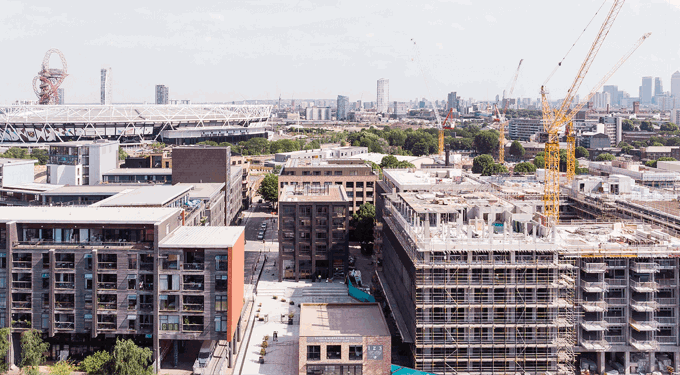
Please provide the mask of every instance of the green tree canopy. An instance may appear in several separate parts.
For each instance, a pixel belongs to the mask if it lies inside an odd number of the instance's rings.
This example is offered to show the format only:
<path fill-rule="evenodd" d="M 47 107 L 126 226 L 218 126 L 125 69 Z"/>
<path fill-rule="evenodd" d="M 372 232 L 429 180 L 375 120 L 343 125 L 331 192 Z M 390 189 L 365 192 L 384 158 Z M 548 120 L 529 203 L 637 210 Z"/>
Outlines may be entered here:
<path fill-rule="evenodd" d="M 512 142 L 512 143 L 509 150 L 510 155 L 519 158 L 523 157 L 525 154 L 525 150 L 524 148 L 519 141 L 516 140 Z"/>
<path fill-rule="evenodd" d="M 615 156 L 609 153 L 601 153 L 603 154 L 599 154 L 596 158 L 596 161 L 610 161 L 615 160 Z"/>
<path fill-rule="evenodd" d="M 587 149 L 585 147 L 579 146 L 575 148 L 575 157 L 578 158 L 586 158 L 586 160 L 589 156 L 589 153 Z"/>
<path fill-rule="evenodd" d="M 148 348 L 143 348 L 139 347 L 131 340 L 120 340 L 118 338 L 113 351 L 113 370 L 116 375 L 153 375 L 153 370 L 151 365 L 152 351 Z"/>
<path fill-rule="evenodd" d="M 488 165 L 483 169 L 482 174 L 484 176 L 489 176 L 503 173 L 507 173 L 508 171 L 507 167 L 499 163 L 493 163 Z"/>
<path fill-rule="evenodd" d="M 255 137 L 257 138 L 252 138 L 247 141 L 241 142 L 239 144 L 241 151 L 242 155 L 262 155 L 270 153 L 269 142 L 267 139 L 260 137 Z"/>
<path fill-rule="evenodd" d="M 488 154 L 492 155 L 497 149 L 499 144 L 498 135 L 497 131 L 482 131 L 475 136 L 473 144 L 475 149 L 478 154 Z"/>
<path fill-rule="evenodd" d="M 634 124 L 631 120 L 625 119 L 622 122 L 622 130 L 625 131 L 633 131 L 635 130 L 635 126 Z"/>
<path fill-rule="evenodd" d="M 21 334 L 20 342 L 21 344 L 21 368 L 30 373 L 37 373 L 38 367 L 44 363 L 46 359 L 44 353 L 49 350 L 49 343 L 43 341 L 42 336 L 42 332 L 36 329 L 29 329 Z"/>
<path fill-rule="evenodd" d="M 494 163 L 493 157 L 491 155 L 485 154 L 484 155 L 480 155 L 476 157 L 473 159 L 473 163 L 472 172 L 475 173 L 482 173 L 485 167 Z"/>
<path fill-rule="evenodd" d="M 373 235 L 375 219 L 375 206 L 368 202 L 361 205 L 357 211 L 353 215 L 353 219 L 355 226 L 354 236 L 360 242 L 363 253 L 372 253 L 372 246 L 369 245 L 373 243 L 374 237 Z"/>
<path fill-rule="evenodd" d="M 523 173 L 535 173 L 537 169 L 535 165 L 531 163 L 527 162 L 523 162 L 517 164 L 514 169 L 514 172 Z"/>
<path fill-rule="evenodd" d="M 0 353 L 6 354 L 8 351 L 10 346 L 9 341 L 10 329 L 11 328 L 8 327 L 0 329 Z M 5 373 L 8 369 L 8 365 L 6 361 L 6 355 L 0 355 L 0 373 Z"/>
<path fill-rule="evenodd" d="M 538 155 L 534 158 L 533 163 L 536 167 L 536 168 L 541 169 L 545 168 L 545 160 L 543 155 Z"/>
<path fill-rule="evenodd" d="M 645 131 L 654 131 L 654 129 L 652 123 L 649 121 L 642 121 L 641 125 L 640 126 L 640 130 Z"/>
<path fill-rule="evenodd" d="M 258 192 L 266 201 L 270 202 L 274 202 L 278 201 L 278 176 L 274 174 L 270 173 L 265 176 L 260 185 Z"/>
<path fill-rule="evenodd" d="M 110 372 L 111 361 L 112 357 L 110 353 L 106 351 L 100 351 L 86 357 L 80 364 L 80 370 L 85 372 L 89 375 L 108 375 Z"/>
<path fill-rule="evenodd" d="M 661 125 L 660 128 L 661 131 L 670 131 L 670 132 L 679 130 L 677 125 L 673 123 L 668 122 Z"/>
<path fill-rule="evenodd" d="M 50 375 L 71 375 L 73 370 L 75 370 L 75 366 L 70 362 L 67 360 L 60 360 L 60 361 L 50 367 Z"/>
<path fill-rule="evenodd" d="M 383 157 L 379 166 L 382 168 L 394 169 L 397 168 L 412 168 L 416 167 L 411 163 L 406 161 L 399 161 L 395 156 L 391 155 L 388 155 Z"/>
<path fill-rule="evenodd" d="M 270 152 L 274 154 L 277 153 L 299 151 L 299 144 L 293 140 L 289 139 L 282 139 L 280 140 L 274 141 L 270 143 Z"/>

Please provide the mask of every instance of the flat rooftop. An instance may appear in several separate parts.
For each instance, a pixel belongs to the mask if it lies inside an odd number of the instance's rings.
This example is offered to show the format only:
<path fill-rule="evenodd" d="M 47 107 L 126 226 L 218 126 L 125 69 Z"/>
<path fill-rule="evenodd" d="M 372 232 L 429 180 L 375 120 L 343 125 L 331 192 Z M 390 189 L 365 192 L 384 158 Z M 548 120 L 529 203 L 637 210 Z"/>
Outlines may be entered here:
<path fill-rule="evenodd" d="M 119 144 L 119 142 L 117 141 L 103 140 L 98 140 L 94 141 L 73 141 L 61 142 L 57 144 L 52 144 L 49 146 L 58 147 L 76 147 L 90 145 L 102 145 Z"/>
<path fill-rule="evenodd" d="M 38 160 L 34 159 L 22 159 L 4 158 L 0 158 L 0 165 L 11 164 L 34 164 L 38 162 Z"/>
<path fill-rule="evenodd" d="M 189 195 L 191 199 L 200 199 L 205 200 L 210 199 L 221 191 L 224 187 L 225 183 L 178 183 L 173 186 L 189 186 L 194 187 L 189 191 Z"/>
<path fill-rule="evenodd" d="M 349 201 L 344 188 L 342 185 L 309 186 L 292 185 L 284 186 L 283 192 L 279 198 L 279 202 L 347 202 Z"/>
<path fill-rule="evenodd" d="M 185 248 L 189 247 L 204 248 L 227 248 L 235 246 L 240 237 L 244 235 L 245 227 L 241 226 L 231 226 L 227 227 L 221 226 L 217 227 L 203 226 L 182 226 L 166 237 L 160 242 L 159 247 L 166 248 Z"/>
<path fill-rule="evenodd" d="M 451 187 L 461 183 L 457 181 L 462 180 L 462 170 L 451 168 L 449 169 L 386 169 L 382 171 L 387 180 L 391 182 L 401 190 L 422 189 L 437 185 L 447 187 Z M 466 183 L 476 184 L 472 180 L 466 179 Z"/>
<path fill-rule="evenodd" d="M 102 175 L 172 175 L 172 169 L 168 168 L 117 168 L 104 173 Z"/>
<path fill-rule="evenodd" d="M 285 168 L 301 168 L 305 167 L 324 168 L 340 168 L 344 167 L 361 168 L 366 168 L 371 169 L 372 167 L 366 164 L 365 161 L 359 159 L 341 158 L 334 158 L 332 159 L 288 159 L 285 165 Z"/>
<path fill-rule="evenodd" d="M 379 303 L 345 303 L 313 304 L 303 303 L 301 307 L 299 337 L 358 336 L 391 336 Z"/>
<path fill-rule="evenodd" d="M 125 190 L 107 199 L 94 203 L 94 206 L 109 207 L 134 206 L 163 206 L 183 195 L 189 192 L 193 186 L 190 185 L 153 185 Z"/>
<path fill-rule="evenodd" d="M 44 196 L 66 196 L 103 195 L 108 196 L 117 194 L 125 190 L 131 189 L 130 185 L 103 184 L 105 185 L 92 185 L 70 186 L 62 186 L 42 194 Z"/>
<path fill-rule="evenodd" d="M 180 208 L 119 207 L 77 207 L 68 206 L 62 207 L 55 207 L 40 206 L 36 207 L 1 207 L 0 212 L 0 222 L 43 223 L 84 224 L 153 224 L 164 220 L 171 216 L 180 214 Z"/>

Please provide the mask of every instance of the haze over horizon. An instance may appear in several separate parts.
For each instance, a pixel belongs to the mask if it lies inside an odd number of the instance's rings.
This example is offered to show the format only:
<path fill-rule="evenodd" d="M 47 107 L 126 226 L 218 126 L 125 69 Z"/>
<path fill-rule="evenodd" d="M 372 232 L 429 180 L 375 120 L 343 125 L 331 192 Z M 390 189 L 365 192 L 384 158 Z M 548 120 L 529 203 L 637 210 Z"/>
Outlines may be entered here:
<path fill-rule="evenodd" d="M 350 96 L 350 100 L 375 101 L 376 81 L 381 77 L 390 79 L 390 100 L 406 101 L 424 97 L 432 101 L 445 99 L 448 92 L 455 91 L 465 99 L 491 100 L 508 87 L 520 59 L 524 61 L 513 97 L 538 98 L 541 85 L 603 3 L 598 0 L 565 2 L 529 0 L 516 1 L 429 0 L 396 4 L 384 1 L 368 3 L 353 0 L 342 2 L 301 0 L 291 5 L 282 1 L 219 3 L 189 9 L 185 3 L 119 1 L 102 7 L 99 3 L 82 3 L 77 6 L 63 6 L 45 1 L 25 3 L 0 0 L 0 39 L 9 58 L 2 60 L 5 73 L 0 80 L 0 103 L 35 99 L 31 83 L 48 48 L 59 48 L 67 58 L 69 75 L 64 82 L 66 103 L 99 103 L 100 68 L 112 67 L 113 102 L 153 102 L 155 84 L 170 86 L 170 99 L 190 99 L 195 102 L 218 102 L 252 100 L 335 98 L 338 94 Z M 670 91 L 670 75 L 680 68 L 680 8 L 680 0 L 626 1 L 579 93 L 584 96 L 646 31 L 653 34 L 608 82 L 636 97 L 642 76 L 661 77 L 665 91 Z M 553 100 L 564 96 L 612 3 L 607 1 L 548 85 Z M 53 55 L 52 67 L 61 66 Z"/>

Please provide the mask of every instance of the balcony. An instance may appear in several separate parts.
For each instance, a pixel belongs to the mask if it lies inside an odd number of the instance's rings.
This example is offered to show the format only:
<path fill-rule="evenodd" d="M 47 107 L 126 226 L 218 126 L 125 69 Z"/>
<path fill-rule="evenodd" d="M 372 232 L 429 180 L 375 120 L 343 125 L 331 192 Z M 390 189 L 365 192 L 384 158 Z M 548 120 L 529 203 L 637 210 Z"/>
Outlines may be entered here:
<path fill-rule="evenodd" d="M 607 263 L 587 263 L 582 266 L 582 270 L 587 273 L 602 273 L 606 272 L 607 267 Z"/>
<path fill-rule="evenodd" d="M 659 343 L 655 340 L 638 340 L 631 338 L 630 341 L 630 345 L 633 346 L 636 350 L 643 351 L 651 351 L 658 350 L 659 348 Z"/>
<path fill-rule="evenodd" d="M 583 301 L 582 300 L 581 305 L 584 311 L 589 312 L 602 312 L 606 310 L 608 305 L 605 301 Z"/>
<path fill-rule="evenodd" d="M 649 312 L 658 310 L 660 304 L 656 301 L 639 301 L 632 299 L 631 302 L 631 306 L 635 311 L 642 312 Z"/>
<path fill-rule="evenodd" d="M 657 301 L 659 305 L 670 306 L 674 306 L 677 304 L 678 300 L 679 299 L 673 298 L 657 298 L 656 301 Z"/>
<path fill-rule="evenodd" d="M 55 301 L 55 308 L 58 309 L 67 309 L 71 310 L 75 308 L 75 303 L 71 301 L 70 302 L 68 301 L 63 302 Z"/>
<path fill-rule="evenodd" d="M 117 288 L 117 283 L 113 282 L 98 282 L 97 284 L 97 288 L 100 290 L 116 290 Z"/>
<path fill-rule="evenodd" d="M 117 310 L 117 303 L 115 302 L 101 302 L 97 304 L 97 308 L 101 310 Z"/>
<path fill-rule="evenodd" d="M 204 270 L 204 263 L 184 263 L 183 265 L 183 269 L 187 271 L 200 271 Z"/>
<path fill-rule="evenodd" d="M 581 326 L 584 330 L 592 332 L 603 331 L 607 330 L 609 326 L 608 322 L 604 320 L 599 320 L 601 321 L 581 321 L 580 324 Z"/>
<path fill-rule="evenodd" d="M 31 301 L 12 301 L 12 308 L 15 309 L 23 309 L 30 310 L 32 305 L 31 306 Z"/>
<path fill-rule="evenodd" d="M 631 318 L 629 322 L 630 326 L 634 329 L 639 332 L 656 331 L 658 327 L 658 322 L 656 321 L 638 321 Z"/>
<path fill-rule="evenodd" d="M 185 316 L 183 320 L 182 331 L 187 332 L 202 332 L 204 329 L 204 316 Z"/>
<path fill-rule="evenodd" d="M 601 293 L 607 291 L 608 287 L 607 283 L 603 282 L 585 282 L 585 281 L 581 283 L 581 287 L 585 292 L 592 293 Z"/>
<path fill-rule="evenodd" d="M 72 330 L 76 327 L 75 326 L 74 322 L 55 322 L 55 329 L 58 330 Z"/>
<path fill-rule="evenodd" d="M 652 273 L 659 272 L 659 268 L 657 263 L 651 262 L 647 263 L 637 262 L 633 261 L 631 264 L 630 269 L 635 272 L 638 273 Z"/>
<path fill-rule="evenodd" d="M 656 340 L 659 344 L 668 345 L 677 345 L 677 341 L 678 341 L 677 337 L 673 336 L 660 336 L 656 335 Z"/>
<path fill-rule="evenodd" d="M 204 312 L 204 300 L 203 296 L 183 296 L 183 311 L 192 312 Z"/>
<path fill-rule="evenodd" d="M 605 278 L 605 282 L 609 285 L 612 286 L 626 286 L 627 284 L 627 280 L 625 279 L 613 279 Z"/>
<path fill-rule="evenodd" d="M 97 325 L 97 330 L 100 331 L 115 331 L 116 329 L 116 323 L 114 322 L 98 322 Z"/>
<path fill-rule="evenodd" d="M 31 269 L 32 267 L 32 262 L 30 261 L 13 261 L 12 264 L 13 269 Z"/>
<path fill-rule="evenodd" d="M 677 281 L 676 283 L 675 279 L 658 279 L 654 281 L 658 284 L 659 287 L 670 288 L 675 288 L 677 285 Z"/>
<path fill-rule="evenodd" d="M 600 351 L 604 351 L 608 350 L 612 347 L 611 346 L 607 341 L 603 340 L 581 340 L 581 346 L 588 350 Z"/>
<path fill-rule="evenodd" d="M 609 305 L 626 305 L 628 304 L 627 299 L 623 298 L 605 298 L 606 303 Z"/>
<path fill-rule="evenodd" d="M 659 324 L 660 325 L 676 325 L 677 323 L 677 319 L 673 317 L 655 317 L 655 319 Z"/>
<path fill-rule="evenodd" d="M 152 310 L 153 308 L 153 303 L 140 303 L 140 310 Z"/>
<path fill-rule="evenodd" d="M 143 271 L 153 271 L 153 262 L 140 262 L 139 265 L 139 269 Z"/>
<path fill-rule="evenodd" d="M 75 283 L 72 281 L 56 281 L 55 284 L 55 289 L 66 289 L 71 290 L 75 289 Z"/>
<path fill-rule="evenodd" d="M 625 345 L 625 340 L 623 336 L 611 336 L 605 335 L 604 338 L 604 340 L 611 344 L 620 345 Z"/>
<path fill-rule="evenodd" d="M 49 240 L 35 239 L 28 241 L 17 241 L 13 242 L 14 247 L 18 249 L 24 248 L 33 249 L 43 249 L 48 250 L 57 247 L 64 249 L 69 248 L 82 248 L 86 247 L 109 248 L 115 247 L 120 248 L 127 247 L 131 249 L 138 250 L 151 249 L 153 245 L 152 242 L 131 242 L 122 240 L 118 241 L 88 241 L 68 242 Z"/>
<path fill-rule="evenodd" d="M 650 281 L 646 282 L 643 282 L 632 280 L 631 279 L 630 284 L 632 289 L 637 292 L 642 293 L 652 293 L 658 291 L 658 287 L 656 282 Z"/>

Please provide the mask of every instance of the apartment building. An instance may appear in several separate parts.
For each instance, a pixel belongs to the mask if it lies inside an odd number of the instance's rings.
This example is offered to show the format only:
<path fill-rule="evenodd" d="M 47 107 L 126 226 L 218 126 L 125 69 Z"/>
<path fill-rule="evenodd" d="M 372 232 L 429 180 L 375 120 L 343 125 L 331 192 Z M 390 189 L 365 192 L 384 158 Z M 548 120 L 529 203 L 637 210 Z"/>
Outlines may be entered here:
<path fill-rule="evenodd" d="M 35 160 L 0 158 L 0 188 L 9 187 L 20 187 L 21 185 L 34 183 L 34 165 L 38 162 Z"/>
<path fill-rule="evenodd" d="M 4 303 L 0 304 L 0 326 L 11 326 L 13 342 L 18 343 L 21 332 L 32 327 L 45 333 L 54 353 L 66 350 L 70 356 L 112 346 L 117 335 L 131 337 L 141 345 L 153 348 L 156 365 L 161 362 L 161 354 L 176 353 L 181 340 L 229 340 L 231 349 L 240 339 L 237 328 L 242 306 L 244 227 L 183 227 L 180 208 L 98 207 L 8 207 L 0 210 L 0 267 L 6 271 L 0 278 L 0 297 Z M 11 363 L 18 363 L 20 353 L 17 344 L 9 357 Z"/>
<path fill-rule="evenodd" d="M 307 186 L 344 185 L 347 197 L 350 202 L 350 215 L 357 211 L 360 206 L 365 203 L 375 204 L 375 185 L 378 180 L 378 175 L 366 161 L 355 159 L 289 159 L 281 171 L 279 178 L 280 191 L 284 190 L 286 186 Z"/>
<path fill-rule="evenodd" d="M 509 138 L 514 140 L 527 141 L 532 140 L 532 137 L 539 133 L 544 131 L 543 119 L 510 119 L 508 126 L 508 130 Z"/>
<path fill-rule="evenodd" d="M 319 149 L 295 151 L 275 154 L 275 158 L 274 161 L 278 163 L 283 163 L 290 159 L 320 159 L 343 158 L 347 158 L 354 155 L 367 154 L 368 152 L 368 147 L 352 146 L 344 146 L 342 147 L 335 147 Z"/>
<path fill-rule="evenodd" d="M 85 141 L 63 142 L 56 145 L 51 145 L 49 151 L 49 160 L 47 163 L 47 183 L 62 185 L 94 185 L 102 182 L 104 173 L 116 168 L 118 164 L 118 155 L 119 145 L 118 141 L 100 140 L 94 141 Z"/>
<path fill-rule="evenodd" d="M 103 173 L 103 183 L 128 184 L 139 184 L 143 183 L 150 184 L 172 184 L 172 170 L 163 168 L 164 169 L 142 168 L 115 168 Z"/>
<path fill-rule="evenodd" d="M 283 189 L 279 198 L 279 279 L 293 279 L 298 280 L 311 278 L 322 279 L 348 274 L 349 242 L 348 232 L 349 218 L 349 201 L 343 185 L 298 186 L 287 186 Z"/>

